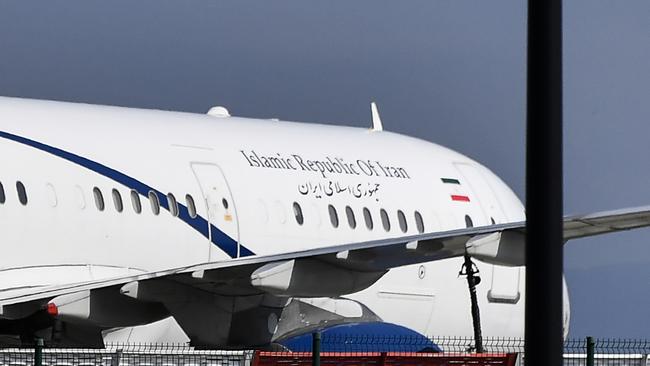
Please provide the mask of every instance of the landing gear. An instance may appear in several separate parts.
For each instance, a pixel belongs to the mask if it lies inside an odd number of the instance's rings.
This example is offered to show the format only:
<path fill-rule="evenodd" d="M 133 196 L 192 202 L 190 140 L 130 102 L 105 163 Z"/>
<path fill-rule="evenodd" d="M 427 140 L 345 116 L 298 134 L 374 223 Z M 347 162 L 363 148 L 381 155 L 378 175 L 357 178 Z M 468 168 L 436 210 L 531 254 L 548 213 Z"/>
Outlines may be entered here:
<path fill-rule="evenodd" d="M 484 353 L 479 310 L 476 293 L 476 286 L 480 283 L 481 279 L 477 275 L 479 271 L 475 264 L 472 261 L 469 255 L 465 252 L 464 258 L 464 262 L 459 273 L 459 276 L 466 275 L 470 295 L 471 305 L 471 310 L 473 325 L 475 344 L 475 349 L 477 353 Z"/>

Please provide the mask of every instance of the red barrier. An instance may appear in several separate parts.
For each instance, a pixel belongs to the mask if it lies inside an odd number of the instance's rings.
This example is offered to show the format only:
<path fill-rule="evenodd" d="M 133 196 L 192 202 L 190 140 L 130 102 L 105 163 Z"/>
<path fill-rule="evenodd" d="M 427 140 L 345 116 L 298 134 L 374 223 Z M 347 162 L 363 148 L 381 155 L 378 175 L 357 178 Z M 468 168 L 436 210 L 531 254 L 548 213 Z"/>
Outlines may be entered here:
<path fill-rule="evenodd" d="M 499 365 L 514 366 L 516 362 L 517 353 L 486 353 L 480 354 L 458 353 L 424 353 L 390 352 L 349 353 L 341 352 L 321 352 L 320 359 L 322 365 L 379 365 L 383 366 L 396 365 L 410 365 L 435 366 L 450 365 L 459 366 L 463 365 L 482 366 L 495 366 Z M 253 361 L 252 366 L 274 366 L 278 365 L 287 366 L 303 366 L 311 365 L 311 352 L 272 352 L 256 351 Z"/>

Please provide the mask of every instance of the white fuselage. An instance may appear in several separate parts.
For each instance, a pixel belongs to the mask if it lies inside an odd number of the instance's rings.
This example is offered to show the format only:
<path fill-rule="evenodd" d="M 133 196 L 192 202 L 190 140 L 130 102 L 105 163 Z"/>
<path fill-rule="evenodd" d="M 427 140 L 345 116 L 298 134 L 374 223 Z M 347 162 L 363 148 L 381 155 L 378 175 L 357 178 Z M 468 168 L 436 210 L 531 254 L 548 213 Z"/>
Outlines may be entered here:
<path fill-rule="evenodd" d="M 366 129 L 206 115 L 0 98 L 0 180 L 7 200 L 0 206 L 0 288 L 9 289 L 67 283 L 171 268 L 244 256 L 291 252 L 328 245 L 377 239 L 418 233 L 417 212 L 427 233 L 467 227 L 466 215 L 475 227 L 524 220 L 524 209 L 518 198 L 498 177 L 473 160 L 436 144 L 388 132 L 374 132 Z M 468 289 L 465 280 L 458 276 L 462 257 L 393 269 L 370 288 L 347 297 L 361 301 L 385 321 L 401 324 L 424 334 L 472 335 Z M 483 281 L 477 288 L 484 334 L 498 336 L 523 336 L 524 268 L 478 264 Z M 167 210 L 169 192 L 179 204 L 177 217 Z M 27 204 L 20 203 L 17 182 L 25 186 Z M 152 207 L 149 190 L 162 207 L 158 215 Z M 385 209 L 391 228 L 385 230 L 380 212 Z M 367 209 L 373 222 L 370 229 L 363 211 Z M 193 199 L 197 216 L 192 215 L 188 195 Z M 400 225 L 399 211 L 403 213 L 407 226 Z M 331 221 L 335 209 L 338 227 Z"/>

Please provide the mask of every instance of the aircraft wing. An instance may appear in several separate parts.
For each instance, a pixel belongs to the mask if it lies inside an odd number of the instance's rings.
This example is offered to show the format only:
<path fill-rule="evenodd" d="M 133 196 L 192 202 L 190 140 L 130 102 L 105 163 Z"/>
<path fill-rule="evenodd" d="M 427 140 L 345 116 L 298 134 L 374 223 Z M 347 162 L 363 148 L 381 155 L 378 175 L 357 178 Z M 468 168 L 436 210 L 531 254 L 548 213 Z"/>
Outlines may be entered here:
<path fill-rule="evenodd" d="M 641 206 L 643 207 L 628 208 L 617 210 L 607 211 L 577 216 L 569 216 L 564 219 L 564 237 L 565 241 L 573 239 L 614 232 L 634 229 L 649 226 L 650 224 L 650 206 Z"/>
<path fill-rule="evenodd" d="M 250 282 L 250 275 L 257 269 L 267 264 L 306 259 L 332 263 L 343 268 L 354 267 L 368 271 L 383 271 L 395 267 L 410 264 L 437 260 L 463 255 L 466 241 L 476 235 L 511 230 L 524 230 L 524 222 L 513 223 L 463 229 L 362 242 L 327 246 L 300 251 L 273 255 L 245 257 L 160 271 L 101 280 L 35 288 L 13 289 L 0 292 L 0 305 L 7 305 L 63 295 L 69 293 L 126 284 L 131 282 L 163 279 L 176 280 L 184 283 L 193 282 L 200 287 L 209 278 L 218 274 L 222 283 L 235 277 L 248 274 L 247 282 Z M 410 243 L 418 243 L 417 248 L 409 250 L 406 246 Z"/>
<path fill-rule="evenodd" d="M 525 222 L 510 223 L 398 237 L 387 239 L 327 246 L 295 252 L 272 255 L 248 257 L 109 279 L 36 288 L 0 290 L 0 316 L 14 305 L 41 300 L 46 302 L 55 297 L 68 294 L 111 287 L 120 287 L 123 294 L 133 290 L 125 285 L 158 281 L 184 285 L 219 295 L 249 295 L 263 293 L 288 296 L 336 296 L 337 292 L 352 293 L 370 285 L 391 268 L 412 264 L 435 261 L 464 255 L 466 249 L 473 257 L 489 262 L 508 265 L 523 265 Z M 564 241 L 595 235 L 650 226 L 650 206 L 565 217 L 564 222 Z M 353 279 L 349 286 L 338 290 L 323 285 L 322 278 L 314 278 L 321 283 L 309 291 L 309 273 L 321 270 L 329 274 L 333 284 L 340 284 Z M 302 284 L 294 279 L 302 277 L 308 278 Z M 294 285 L 298 287 L 293 293 L 290 289 Z M 361 274 L 361 279 L 357 278 L 354 274 Z"/>

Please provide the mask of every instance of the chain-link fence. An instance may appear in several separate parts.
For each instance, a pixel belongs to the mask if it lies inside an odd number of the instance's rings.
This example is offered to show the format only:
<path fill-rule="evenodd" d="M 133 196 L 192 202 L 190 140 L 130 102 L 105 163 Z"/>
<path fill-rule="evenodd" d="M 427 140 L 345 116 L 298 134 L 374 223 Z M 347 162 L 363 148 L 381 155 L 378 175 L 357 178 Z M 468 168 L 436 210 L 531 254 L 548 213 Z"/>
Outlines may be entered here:
<path fill-rule="evenodd" d="M 446 365 L 450 364 L 495 365 L 525 364 L 524 340 L 516 338 L 485 338 L 482 343 L 486 353 L 479 355 L 475 354 L 475 344 L 473 338 L 453 337 L 430 337 L 359 335 L 331 335 L 323 334 L 320 343 L 321 365 Z M 311 365 L 312 349 L 312 338 L 308 336 L 308 342 L 296 343 L 286 342 L 265 350 L 199 350 L 184 344 L 110 344 L 102 349 L 52 348 L 47 346 L 42 349 L 41 364 L 45 366 L 234 366 Z M 630 366 L 650 366 L 650 340 L 606 339 L 568 339 L 564 347 L 564 365 L 579 366 L 623 365 Z M 0 366 L 35 366 L 35 347 L 0 347 Z"/>
<path fill-rule="evenodd" d="M 617 366 L 621 365 L 630 366 L 650 366 L 650 340 L 634 339 L 597 339 L 587 338 L 585 339 L 571 339 L 566 341 L 564 347 L 564 364 L 577 366 L 588 365 L 597 365 Z M 593 357 L 593 364 L 588 358 Z"/>
<path fill-rule="evenodd" d="M 102 349 L 68 348 L 51 348 L 45 347 L 42 351 L 42 361 L 41 365 L 46 366 L 218 366 L 247 366 L 251 364 L 255 350 L 198 350 L 183 344 L 114 344 Z M 35 366 L 35 347 L 22 347 L 20 348 L 0 348 L 0 366 Z"/>
<path fill-rule="evenodd" d="M 567 339 L 564 343 L 564 365 L 575 366 L 650 366 L 650 339 L 605 339 L 583 338 L 581 339 Z M 525 343 L 523 339 L 517 338 L 487 338 L 483 340 L 483 345 L 486 352 L 509 353 L 519 353 L 521 365 L 525 362 Z M 444 352 L 474 352 L 474 340 L 469 338 L 447 337 L 436 337 L 432 339 Z"/>
<path fill-rule="evenodd" d="M 321 349 L 325 352 L 342 352 L 363 355 L 367 355 L 374 352 L 403 353 L 416 353 L 435 352 L 458 355 L 472 354 L 476 351 L 474 339 L 465 337 L 424 337 L 402 336 L 324 335 L 321 341 Z M 644 339 L 591 339 L 591 349 L 588 339 L 567 339 L 564 344 L 564 365 L 579 366 L 616 366 L 620 365 L 633 366 L 650 366 L 650 340 Z M 490 355 L 518 353 L 519 364 L 524 364 L 525 341 L 521 338 L 501 337 L 483 338 L 484 352 Z M 304 344 L 300 347 L 291 347 L 291 351 L 306 352 L 311 352 L 311 344 Z M 587 351 L 591 351 L 592 358 L 588 360 L 590 353 Z"/>

